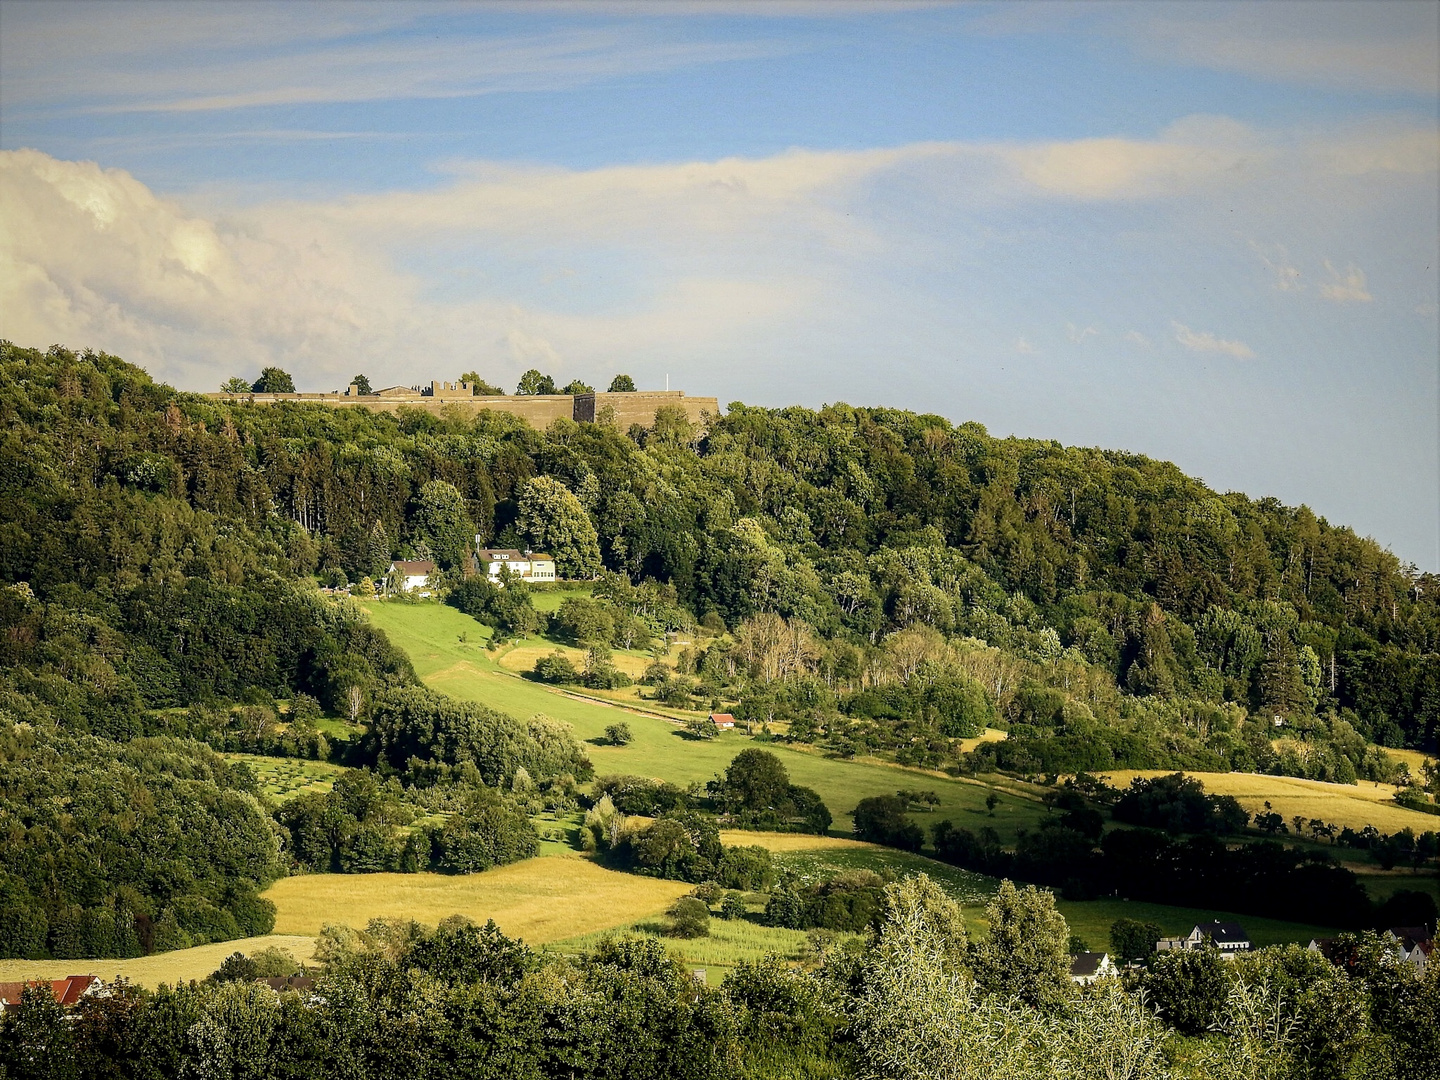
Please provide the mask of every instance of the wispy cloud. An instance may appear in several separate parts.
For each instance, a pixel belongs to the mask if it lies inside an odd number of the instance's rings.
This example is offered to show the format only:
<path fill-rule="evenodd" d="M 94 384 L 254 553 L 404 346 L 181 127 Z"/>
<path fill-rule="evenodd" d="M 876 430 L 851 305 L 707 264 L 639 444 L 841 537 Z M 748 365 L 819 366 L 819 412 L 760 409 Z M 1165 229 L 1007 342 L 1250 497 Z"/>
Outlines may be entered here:
<path fill-rule="evenodd" d="M 1086 326 L 1082 328 L 1077 327 L 1074 323 L 1067 323 L 1067 337 L 1071 342 L 1077 344 L 1082 343 L 1089 337 L 1100 335 L 1100 330 L 1094 326 Z"/>
<path fill-rule="evenodd" d="M 1197 332 L 1178 322 L 1171 322 L 1175 332 L 1175 340 L 1184 347 L 1198 352 L 1223 354 L 1239 359 L 1250 359 L 1256 355 L 1251 348 L 1243 342 L 1238 340 L 1223 339 L 1210 332 Z"/>
<path fill-rule="evenodd" d="M 1373 297 L 1368 289 L 1364 271 L 1351 264 L 1343 274 L 1336 270 L 1328 259 L 1323 264 L 1331 279 L 1320 286 L 1320 294 L 1323 298 L 1338 303 L 1367 303 L 1372 301 Z"/>
<path fill-rule="evenodd" d="M 1152 348 L 1152 342 L 1143 334 L 1135 330 L 1130 330 L 1124 336 L 1124 340 L 1128 342 L 1144 348 Z"/>
<path fill-rule="evenodd" d="M 679 33 L 673 24 L 648 20 L 599 23 L 589 19 L 543 31 L 503 32 L 473 18 L 481 9 L 454 4 L 148 5 L 7 5 L 6 33 L 0 43 L 7 109 L 61 108 L 99 113 L 199 113 L 265 107 L 473 97 L 502 92 L 565 89 L 600 80 L 745 59 L 786 55 L 797 46 L 768 38 L 696 37 Z"/>
<path fill-rule="evenodd" d="M 1022 336 L 1016 339 L 1015 346 L 1015 352 L 1024 355 L 1038 355 L 1038 350 L 1024 337 Z"/>
<path fill-rule="evenodd" d="M 1271 275 L 1273 286 L 1276 290 L 1285 292 L 1302 290 L 1301 271 L 1291 263 L 1289 254 L 1283 245 L 1264 246 L 1251 239 L 1248 244 Z"/>

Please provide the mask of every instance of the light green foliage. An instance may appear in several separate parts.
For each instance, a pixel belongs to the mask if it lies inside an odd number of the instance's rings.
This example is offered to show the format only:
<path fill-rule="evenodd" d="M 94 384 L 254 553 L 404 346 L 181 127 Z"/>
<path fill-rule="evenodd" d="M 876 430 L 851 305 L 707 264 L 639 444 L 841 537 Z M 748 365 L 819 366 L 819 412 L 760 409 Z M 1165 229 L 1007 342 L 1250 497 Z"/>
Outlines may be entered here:
<path fill-rule="evenodd" d="M 556 560 L 557 574 L 563 577 L 581 579 L 595 576 L 601 567 L 597 533 L 595 527 L 578 498 L 561 483 L 548 477 L 536 477 L 526 483 L 520 496 L 517 526 L 534 550 L 550 554 Z"/>
<path fill-rule="evenodd" d="M 516 395 L 552 395 L 558 392 L 552 376 L 544 375 L 536 369 L 529 369 L 521 376 L 516 391 Z"/>
<path fill-rule="evenodd" d="M 251 392 L 251 384 L 245 379 L 238 377 L 232 377 L 223 382 L 220 388 L 222 393 L 234 394 L 238 395 L 243 394 L 247 394 Z"/>
<path fill-rule="evenodd" d="M 1069 929 L 1050 892 L 1031 886 L 1018 887 L 1005 880 L 986 908 L 990 934 L 973 948 L 973 965 L 977 982 L 990 994 L 1016 998 L 1032 1006 L 1053 1007 L 1069 995 Z"/>

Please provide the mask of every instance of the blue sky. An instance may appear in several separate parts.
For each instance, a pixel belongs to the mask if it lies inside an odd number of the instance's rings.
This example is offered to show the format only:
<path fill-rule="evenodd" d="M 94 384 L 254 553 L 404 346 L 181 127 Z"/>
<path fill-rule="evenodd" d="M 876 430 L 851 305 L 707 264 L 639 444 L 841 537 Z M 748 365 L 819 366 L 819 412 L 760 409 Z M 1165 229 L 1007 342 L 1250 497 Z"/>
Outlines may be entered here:
<path fill-rule="evenodd" d="M 476 4 L 0 3 L 0 333 L 23 344 L 104 347 L 189 390 L 279 362 L 307 389 L 334 389 L 360 370 L 378 382 L 426 382 L 474 368 L 508 386 L 529 366 L 598 383 L 627 370 L 640 382 L 761 404 L 882 403 L 982 421 L 994 432 L 1124 448 L 1172 460 L 1216 487 L 1306 503 L 1428 569 L 1440 569 L 1437 293 L 1440 5 L 1431 3 L 977 4 L 668 3 Z"/>

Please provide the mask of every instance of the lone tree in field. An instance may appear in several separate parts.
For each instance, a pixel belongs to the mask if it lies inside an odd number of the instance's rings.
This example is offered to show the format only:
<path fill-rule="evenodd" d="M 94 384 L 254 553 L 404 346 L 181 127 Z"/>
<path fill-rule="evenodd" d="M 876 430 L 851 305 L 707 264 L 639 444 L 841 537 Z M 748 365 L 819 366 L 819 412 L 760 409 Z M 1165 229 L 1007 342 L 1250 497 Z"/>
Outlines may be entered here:
<path fill-rule="evenodd" d="M 628 724 L 624 721 L 606 726 L 604 735 L 611 745 L 620 746 L 626 745 L 632 741 L 632 734 Z"/>
<path fill-rule="evenodd" d="M 548 477 L 540 476 L 527 481 L 519 501 L 518 528 L 532 548 L 553 555 L 560 578 L 587 579 L 597 576 L 601 566 L 597 532 L 579 499 L 561 483 Z"/>
<path fill-rule="evenodd" d="M 259 377 L 252 386 L 251 390 L 256 393 L 295 393 L 296 389 L 292 378 L 288 373 L 277 367 L 271 366 L 263 369 Z"/>
<path fill-rule="evenodd" d="M 623 373 L 614 377 L 609 387 L 609 393 L 636 392 L 636 386 L 632 377 Z"/>

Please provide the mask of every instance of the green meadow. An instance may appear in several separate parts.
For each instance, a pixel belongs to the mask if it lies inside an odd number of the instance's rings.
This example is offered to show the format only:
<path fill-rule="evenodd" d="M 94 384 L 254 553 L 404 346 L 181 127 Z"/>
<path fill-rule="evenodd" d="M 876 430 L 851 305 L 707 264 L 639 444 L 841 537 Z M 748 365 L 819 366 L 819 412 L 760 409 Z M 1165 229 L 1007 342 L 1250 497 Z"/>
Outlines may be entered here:
<path fill-rule="evenodd" d="M 428 686 L 460 698 L 474 700 L 523 718 L 540 712 L 570 724 L 587 747 L 598 774 L 625 773 L 656 777 L 682 786 L 713 779 L 741 749 L 757 744 L 751 737 L 731 731 L 711 740 L 692 739 L 675 723 L 625 708 L 574 696 L 505 671 L 486 648 L 491 630 L 458 610 L 437 604 L 397 604 L 376 602 L 366 605 L 372 620 L 409 654 L 418 675 Z M 782 759 L 795 783 L 816 789 L 835 815 L 834 831 L 849 833 L 848 816 L 862 798 L 908 789 L 933 790 L 941 800 L 936 810 L 911 815 L 924 829 L 946 817 L 961 826 L 991 825 L 1008 843 L 1018 829 L 1036 827 L 1046 811 L 1037 798 L 1008 784 L 1001 788 L 873 761 L 848 761 L 771 742 L 766 747 Z M 605 727 L 620 720 L 628 723 L 634 739 L 621 748 L 604 741 Z M 1001 799 L 992 818 L 985 809 L 985 799 L 994 790 Z M 550 600 L 562 594 L 551 592 L 537 594 Z"/>

